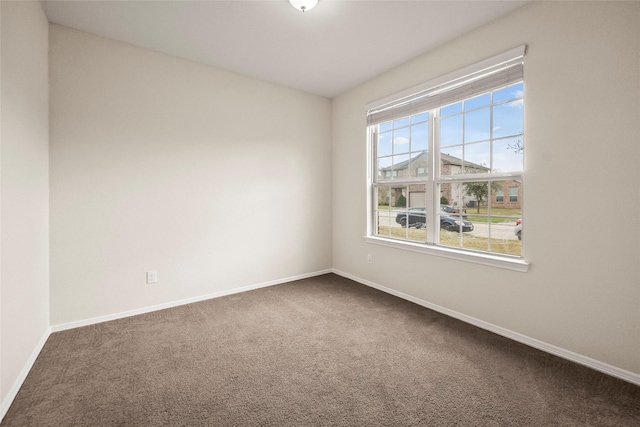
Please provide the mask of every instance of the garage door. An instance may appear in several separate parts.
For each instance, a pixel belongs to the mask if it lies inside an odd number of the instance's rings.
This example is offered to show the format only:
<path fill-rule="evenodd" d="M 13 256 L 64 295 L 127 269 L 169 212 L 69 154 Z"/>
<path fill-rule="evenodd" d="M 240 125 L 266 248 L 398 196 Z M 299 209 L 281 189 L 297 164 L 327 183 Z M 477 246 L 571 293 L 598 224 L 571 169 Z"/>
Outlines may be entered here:
<path fill-rule="evenodd" d="M 426 207 L 426 192 L 409 192 L 409 207 Z"/>

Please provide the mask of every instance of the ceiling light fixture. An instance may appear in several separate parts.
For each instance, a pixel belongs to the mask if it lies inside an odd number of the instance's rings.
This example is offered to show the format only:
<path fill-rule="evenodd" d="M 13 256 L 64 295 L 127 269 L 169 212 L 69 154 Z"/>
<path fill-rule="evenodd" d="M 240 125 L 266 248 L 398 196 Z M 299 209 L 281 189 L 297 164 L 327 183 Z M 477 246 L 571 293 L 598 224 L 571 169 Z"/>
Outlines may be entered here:
<path fill-rule="evenodd" d="M 314 7 L 315 7 L 318 2 L 318 0 L 289 0 L 290 4 L 297 9 L 303 12 L 310 10 Z"/>

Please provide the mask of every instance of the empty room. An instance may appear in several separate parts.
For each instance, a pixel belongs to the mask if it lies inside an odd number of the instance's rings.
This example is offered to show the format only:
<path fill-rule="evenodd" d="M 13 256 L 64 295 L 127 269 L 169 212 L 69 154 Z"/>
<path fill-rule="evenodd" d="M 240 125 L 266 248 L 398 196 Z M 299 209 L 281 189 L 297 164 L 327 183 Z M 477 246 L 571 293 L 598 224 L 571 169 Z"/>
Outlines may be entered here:
<path fill-rule="evenodd" d="M 124 1 L 0 1 L 0 426 L 508 426 L 640 426 L 640 1 L 408 1 L 392 0 Z"/>

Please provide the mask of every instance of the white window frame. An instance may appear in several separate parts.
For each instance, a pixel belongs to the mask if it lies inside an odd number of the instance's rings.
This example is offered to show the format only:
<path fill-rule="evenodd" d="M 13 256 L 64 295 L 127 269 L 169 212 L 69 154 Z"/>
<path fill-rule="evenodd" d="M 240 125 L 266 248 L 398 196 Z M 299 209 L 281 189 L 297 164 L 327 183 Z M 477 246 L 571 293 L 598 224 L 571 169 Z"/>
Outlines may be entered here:
<path fill-rule="evenodd" d="M 433 215 L 433 219 L 427 222 L 427 235 L 434 236 L 426 243 L 397 239 L 376 235 L 374 229 L 376 221 L 374 215 L 374 179 L 376 156 L 372 126 L 367 126 L 370 130 L 367 135 L 367 231 L 364 239 L 368 243 L 458 260 L 522 272 L 528 271 L 529 263 L 525 261 L 524 240 L 520 257 L 487 252 L 480 252 L 438 245 L 437 239 L 439 235 L 436 231 L 438 215 Z M 417 94 L 445 86 L 450 83 L 501 65 L 509 62 L 522 60 L 527 46 L 522 45 L 503 53 L 422 84 L 389 96 L 369 104 L 365 108 L 367 112 L 396 103 L 400 100 L 413 98 Z M 429 164 L 433 171 L 430 175 L 437 177 L 437 181 L 441 182 L 446 181 L 446 177 L 439 176 L 439 163 L 433 159 L 439 158 L 439 147 L 435 144 L 429 150 Z M 434 199 L 440 195 L 434 192 L 426 199 L 427 211 L 433 212 L 439 202 Z M 435 128 L 439 124 L 439 120 L 432 120 L 433 126 L 429 129 L 432 134 L 439 131 Z M 497 174 L 503 176 L 503 180 L 515 177 L 510 174 Z M 491 181 L 499 177 L 492 173 Z M 518 174 L 516 178 L 521 179 L 523 174 Z"/>

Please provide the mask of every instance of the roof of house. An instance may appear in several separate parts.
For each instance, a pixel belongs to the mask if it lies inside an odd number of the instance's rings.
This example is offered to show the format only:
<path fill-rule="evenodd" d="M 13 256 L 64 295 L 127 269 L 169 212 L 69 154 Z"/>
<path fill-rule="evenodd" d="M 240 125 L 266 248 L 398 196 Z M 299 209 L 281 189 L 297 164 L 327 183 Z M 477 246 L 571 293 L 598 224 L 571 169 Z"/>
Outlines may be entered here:
<path fill-rule="evenodd" d="M 414 162 L 418 159 L 423 156 L 427 156 L 427 151 L 423 151 L 408 160 L 380 169 L 381 171 L 392 170 L 400 170 L 408 168 L 410 163 Z M 440 154 L 442 164 L 447 164 L 459 166 L 462 166 L 462 159 L 443 153 Z M 489 170 L 489 168 L 485 166 L 476 164 L 471 162 L 465 161 L 465 166 L 469 166 L 480 169 Z"/>

